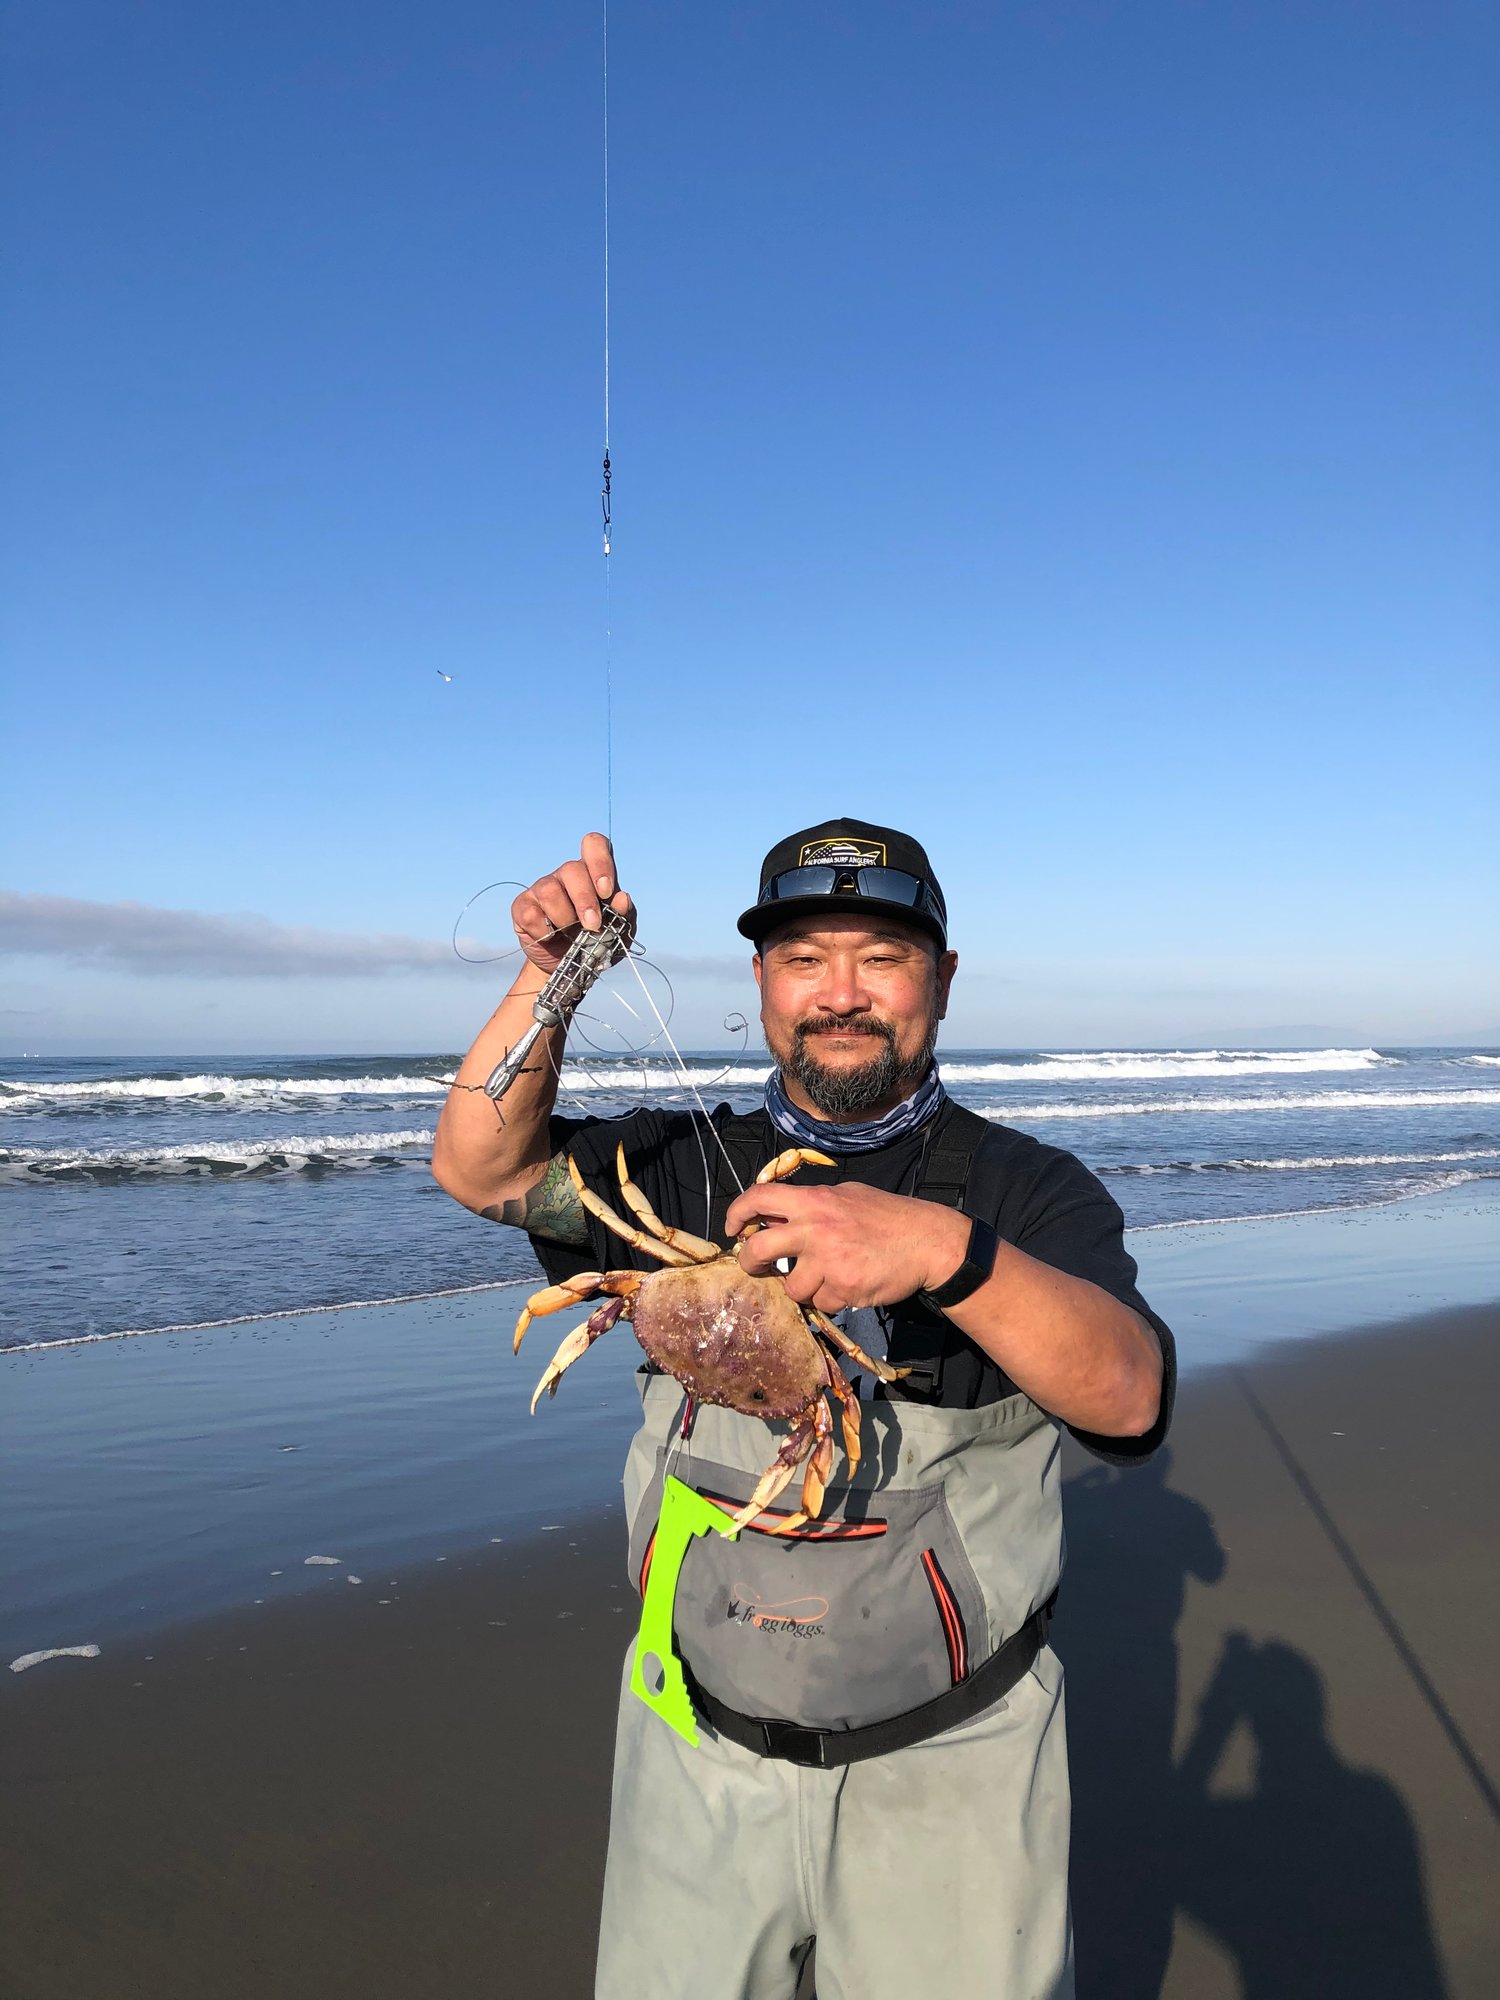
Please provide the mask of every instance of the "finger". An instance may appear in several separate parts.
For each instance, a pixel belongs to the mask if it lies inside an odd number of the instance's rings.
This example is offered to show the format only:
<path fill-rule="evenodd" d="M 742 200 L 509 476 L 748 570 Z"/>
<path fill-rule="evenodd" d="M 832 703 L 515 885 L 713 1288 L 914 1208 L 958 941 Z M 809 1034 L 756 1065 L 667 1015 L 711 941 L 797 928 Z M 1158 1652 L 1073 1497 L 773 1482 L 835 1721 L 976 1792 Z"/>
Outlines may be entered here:
<path fill-rule="evenodd" d="M 567 892 L 579 919 L 587 930 L 598 931 L 601 922 L 599 896 L 587 867 L 581 859 L 563 864 L 556 872 L 557 878 Z"/>
<path fill-rule="evenodd" d="M 841 1290 L 826 1281 L 809 1303 L 827 1315 L 832 1315 L 843 1310 L 854 1302 Z"/>
<path fill-rule="evenodd" d="M 637 928 L 635 908 L 629 896 L 623 891 L 619 891 L 610 899 L 609 908 L 625 918 L 627 928 L 615 954 L 615 962 L 626 955 L 635 940 Z"/>
<path fill-rule="evenodd" d="M 726 1229 L 732 1237 L 753 1222 L 768 1224 L 784 1223 L 796 1218 L 798 1211 L 797 1190 L 778 1184 L 771 1183 L 766 1185 L 755 1184 L 735 1199 L 726 1212 Z"/>
<path fill-rule="evenodd" d="M 557 876 L 545 877 L 533 886 L 532 893 L 542 915 L 543 926 L 539 936 L 550 940 L 551 933 L 574 931 L 580 920 L 579 913 L 564 883 Z"/>
<path fill-rule="evenodd" d="M 784 1225 L 778 1225 L 755 1233 L 738 1246 L 735 1253 L 742 1269 L 749 1275 L 770 1275 L 775 1272 L 779 1259 L 796 1259 L 802 1240 L 799 1233 Z"/>
<path fill-rule="evenodd" d="M 584 835 L 581 845 L 581 861 L 598 896 L 607 901 L 614 897 L 619 887 L 612 846 L 607 836 L 597 832 L 590 832 Z"/>
<path fill-rule="evenodd" d="M 540 883 L 519 896 L 512 905 L 512 919 L 516 934 L 523 945 L 538 945 L 550 941 L 559 927 L 539 892 L 541 887 Z"/>
<path fill-rule="evenodd" d="M 783 1277 L 783 1282 L 790 1297 L 800 1305 L 811 1305 L 828 1286 L 826 1275 L 820 1264 L 814 1257 L 804 1254 Z"/>

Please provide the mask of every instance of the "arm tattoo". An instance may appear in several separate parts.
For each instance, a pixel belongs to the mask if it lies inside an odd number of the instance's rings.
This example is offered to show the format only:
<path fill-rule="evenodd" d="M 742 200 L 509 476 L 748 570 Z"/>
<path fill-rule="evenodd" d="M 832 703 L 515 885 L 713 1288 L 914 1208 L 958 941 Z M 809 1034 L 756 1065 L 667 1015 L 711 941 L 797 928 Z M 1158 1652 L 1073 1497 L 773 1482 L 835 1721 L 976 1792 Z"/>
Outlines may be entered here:
<path fill-rule="evenodd" d="M 484 1219 L 521 1229 L 570 1248 L 588 1249 L 590 1239 L 586 1212 L 572 1181 L 565 1155 L 558 1153 L 548 1161 L 537 1182 L 521 1197 L 492 1205 L 480 1211 Z"/>

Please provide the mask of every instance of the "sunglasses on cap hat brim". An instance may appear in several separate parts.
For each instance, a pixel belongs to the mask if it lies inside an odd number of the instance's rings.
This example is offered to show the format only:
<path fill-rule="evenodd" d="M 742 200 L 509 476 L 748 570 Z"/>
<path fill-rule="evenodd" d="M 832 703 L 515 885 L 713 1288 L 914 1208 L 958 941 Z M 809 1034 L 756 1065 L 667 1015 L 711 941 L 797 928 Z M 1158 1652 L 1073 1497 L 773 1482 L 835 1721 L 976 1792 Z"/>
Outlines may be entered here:
<path fill-rule="evenodd" d="M 927 882 L 903 871 L 870 865 L 855 867 L 828 864 L 797 867 L 774 876 L 760 889 L 757 909 L 796 899 L 849 896 L 908 908 L 924 913 L 946 935 L 946 910 Z"/>

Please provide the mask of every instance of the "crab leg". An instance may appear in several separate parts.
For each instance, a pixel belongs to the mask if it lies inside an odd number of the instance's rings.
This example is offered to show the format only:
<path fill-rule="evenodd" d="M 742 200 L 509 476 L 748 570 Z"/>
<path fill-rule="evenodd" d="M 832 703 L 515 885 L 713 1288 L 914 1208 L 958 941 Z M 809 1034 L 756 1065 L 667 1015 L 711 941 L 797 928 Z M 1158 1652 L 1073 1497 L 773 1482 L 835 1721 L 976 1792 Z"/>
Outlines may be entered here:
<path fill-rule="evenodd" d="M 684 1267 L 697 1263 L 700 1259 L 668 1244 L 625 1222 L 600 1197 L 587 1187 L 571 1155 L 567 1158 L 569 1171 L 583 1206 L 615 1235 L 640 1250 L 671 1266 Z"/>
<path fill-rule="evenodd" d="M 809 1148 L 799 1147 L 784 1151 L 764 1167 L 756 1176 L 755 1185 L 762 1185 L 777 1182 L 786 1178 L 804 1164 L 835 1166 L 836 1162 L 827 1155 Z"/>
<path fill-rule="evenodd" d="M 531 1401 L 531 1413 L 535 1414 L 537 1406 L 544 1392 L 554 1397 L 562 1374 L 600 1337 L 610 1329 L 626 1310 L 626 1300 L 619 1298 L 609 1300 L 592 1314 L 590 1318 L 572 1331 L 559 1346 L 538 1383 Z"/>
<path fill-rule="evenodd" d="M 832 1342 L 846 1355 L 882 1381 L 889 1382 L 901 1379 L 911 1372 L 910 1367 L 896 1367 L 870 1356 L 828 1316 L 814 1307 L 809 1306 L 804 1308 L 819 1332 Z"/>
<path fill-rule="evenodd" d="M 748 1525 L 774 1500 L 790 1481 L 802 1459 L 806 1457 L 814 1442 L 815 1408 L 823 1408 L 826 1422 L 826 1408 L 820 1394 L 816 1403 L 795 1421 L 791 1432 L 758 1483 L 748 1502 L 734 1514 L 735 1525 L 742 1527 Z"/>
<path fill-rule="evenodd" d="M 754 1185 L 770 1184 L 786 1178 L 804 1164 L 837 1165 L 829 1156 L 807 1148 L 793 1148 L 785 1151 L 770 1162 L 756 1175 Z M 750 1221 L 739 1233 L 736 1242 L 741 1243 L 765 1226 L 759 1219 Z"/>
<path fill-rule="evenodd" d="M 559 1310 L 572 1303 L 579 1302 L 597 1290 L 605 1274 L 597 1272 L 581 1273 L 562 1283 L 548 1287 L 532 1295 L 523 1307 L 517 1321 L 514 1333 L 513 1350 L 518 1352 L 525 1333 L 532 1319 Z"/>
<path fill-rule="evenodd" d="M 826 1401 L 820 1395 L 814 1409 L 814 1428 L 817 1442 L 809 1460 L 802 1487 L 801 1501 L 803 1518 L 817 1518 L 821 1512 L 833 1464 L 834 1448 L 831 1416 Z M 800 1524 L 795 1515 L 786 1527 Z"/>
<path fill-rule="evenodd" d="M 533 1294 L 518 1316 L 512 1350 L 518 1352 L 525 1333 L 534 1318 L 546 1315 L 600 1293 L 628 1299 L 639 1288 L 642 1274 L 622 1271 L 609 1273 L 584 1273 Z"/>
<path fill-rule="evenodd" d="M 824 1359 L 830 1386 L 839 1402 L 842 1432 L 847 1464 L 847 1476 L 852 1478 L 861 1460 L 861 1416 L 858 1398 L 838 1363 L 826 1353 Z"/>
<path fill-rule="evenodd" d="M 662 1242 L 685 1253 L 696 1262 L 712 1262 L 724 1254 L 719 1246 L 683 1230 L 665 1225 L 655 1213 L 643 1193 L 630 1177 L 624 1147 L 621 1143 L 617 1153 L 617 1169 L 623 1198 L 646 1230 Z"/>
<path fill-rule="evenodd" d="M 820 1514 L 833 1461 L 832 1421 L 825 1398 L 820 1393 L 810 1410 L 814 1445 L 803 1480 L 800 1509 L 766 1532 L 782 1535 L 790 1534 Z"/>

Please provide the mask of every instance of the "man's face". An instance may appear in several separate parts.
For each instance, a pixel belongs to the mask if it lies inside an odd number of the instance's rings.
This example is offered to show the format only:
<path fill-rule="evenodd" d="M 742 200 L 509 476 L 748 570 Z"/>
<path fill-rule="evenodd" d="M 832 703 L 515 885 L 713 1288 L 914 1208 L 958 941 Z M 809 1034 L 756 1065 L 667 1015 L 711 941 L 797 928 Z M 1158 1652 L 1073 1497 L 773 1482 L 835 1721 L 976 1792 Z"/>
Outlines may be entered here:
<path fill-rule="evenodd" d="M 927 1070 L 957 961 L 956 953 L 938 951 L 922 931 L 893 919 L 838 913 L 789 923 L 768 934 L 754 963 L 762 1002 L 761 1016 L 767 1046 L 780 1067 L 792 1101 L 833 1120 L 852 1121 L 881 1115 L 908 1096 Z"/>

